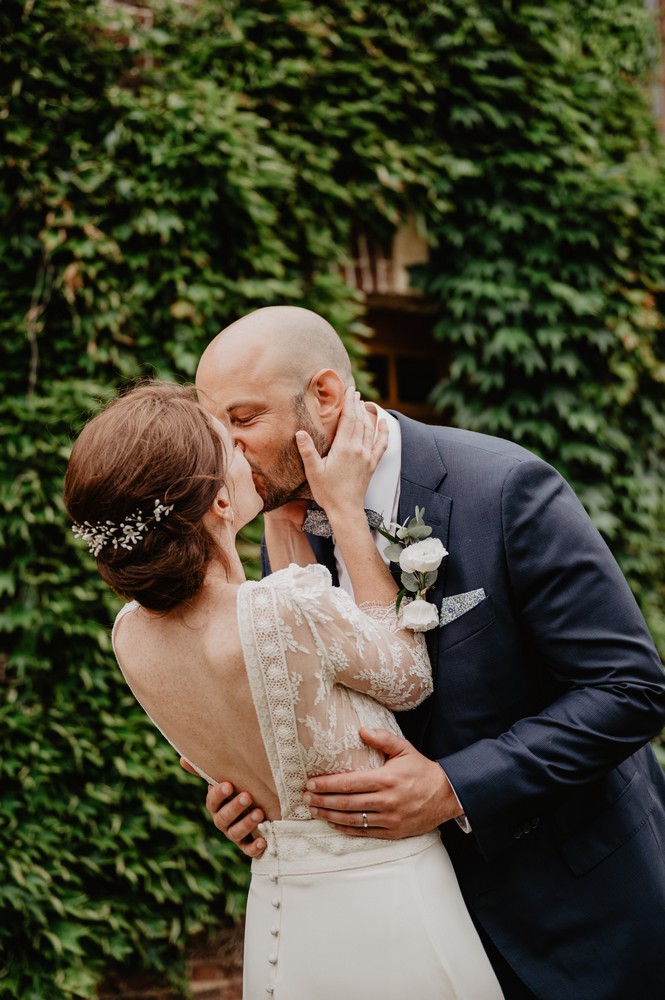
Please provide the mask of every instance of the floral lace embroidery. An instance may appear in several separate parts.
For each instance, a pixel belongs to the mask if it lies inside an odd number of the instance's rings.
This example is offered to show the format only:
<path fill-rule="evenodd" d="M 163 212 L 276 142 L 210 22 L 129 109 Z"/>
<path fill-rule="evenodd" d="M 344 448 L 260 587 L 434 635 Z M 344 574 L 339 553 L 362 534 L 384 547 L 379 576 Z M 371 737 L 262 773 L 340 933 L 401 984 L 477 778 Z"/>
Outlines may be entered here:
<path fill-rule="evenodd" d="M 301 797 L 307 777 L 318 774 L 381 766 L 384 756 L 364 744 L 357 733 L 360 726 L 401 732 L 387 706 L 395 710 L 415 707 L 431 692 L 431 673 L 423 636 L 398 631 L 394 606 L 358 608 L 345 592 L 333 587 L 328 570 L 315 565 L 302 568 L 294 565 L 259 582 L 249 581 L 238 589 L 238 621 L 250 686 L 284 819 L 310 819 Z"/>

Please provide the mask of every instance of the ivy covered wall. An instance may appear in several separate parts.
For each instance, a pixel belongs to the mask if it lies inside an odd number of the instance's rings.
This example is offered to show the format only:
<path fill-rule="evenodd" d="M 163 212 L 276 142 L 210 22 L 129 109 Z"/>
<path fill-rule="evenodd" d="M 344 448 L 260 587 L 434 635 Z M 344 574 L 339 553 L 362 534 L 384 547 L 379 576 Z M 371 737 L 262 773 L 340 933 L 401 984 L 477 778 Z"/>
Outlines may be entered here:
<path fill-rule="evenodd" d="M 453 349 L 450 377 L 435 390 L 438 405 L 452 407 L 455 423 L 517 439 L 547 457 L 570 478 L 618 557 L 665 652 L 665 299 L 665 163 L 647 101 L 653 34 L 642 0 L 530 5 L 508 0 L 400 1 L 204 0 L 186 7 L 157 0 L 141 15 L 94 0 L 3 0 L 0 10 L 0 258 L 0 425 L 4 445 L 0 481 L 0 748 L 2 773 L 0 843 L 0 994 L 30 1000 L 93 997 L 97 980 L 114 963 L 164 972 L 178 980 L 187 936 L 242 911 L 248 868 L 210 825 L 202 809 L 203 791 L 138 711 L 113 665 L 108 633 L 117 605 L 68 531 L 61 500 L 62 478 L 72 437 L 88 414 L 125 379 L 147 373 L 190 379 L 202 348 L 221 327 L 249 310 L 271 303 L 303 304 L 324 314 L 344 336 L 362 374 L 362 301 L 338 276 L 353 226 L 384 239 L 407 213 L 416 213 L 430 246 L 430 263 L 414 271 L 413 280 L 438 306 L 437 336 Z"/>

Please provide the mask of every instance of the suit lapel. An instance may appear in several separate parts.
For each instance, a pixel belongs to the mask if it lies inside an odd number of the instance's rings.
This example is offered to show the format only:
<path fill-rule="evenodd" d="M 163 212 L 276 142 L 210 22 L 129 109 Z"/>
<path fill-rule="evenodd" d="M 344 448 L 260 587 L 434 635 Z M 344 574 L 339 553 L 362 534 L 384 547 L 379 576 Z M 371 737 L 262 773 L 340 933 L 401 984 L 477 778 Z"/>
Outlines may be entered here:
<path fill-rule="evenodd" d="M 399 419 L 402 441 L 402 456 L 400 480 L 400 497 L 398 515 L 399 522 L 403 524 L 406 519 L 414 516 L 416 505 L 425 509 L 424 521 L 433 528 L 433 536 L 439 538 L 446 549 L 448 548 L 450 518 L 452 505 L 451 499 L 438 491 L 446 475 L 447 471 L 434 436 L 429 427 L 411 420 L 397 413 L 393 414 Z M 430 593 L 430 597 L 439 607 L 443 594 L 446 572 L 445 558 L 440 569 L 434 590 Z"/>
<path fill-rule="evenodd" d="M 452 500 L 438 491 L 448 472 L 434 436 L 429 427 L 395 413 L 400 425 L 402 441 L 402 459 L 400 480 L 399 523 L 415 515 L 415 506 L 425 508 L 424 521 L 433 528 L 433 536 L 440 539 L 445 548 L 449 548 L 449 534 Z M 432 712 L 433 698 L 428 698 L 420 707 L 400 717 L 400 723 L 406 737 L 420 750 L 424 746 Z M 438 651 L 441 638 L 441 628 L 434 628 L 425 634 L 436 688 L 439 662 Z M 440 609 L 445 587 L 447 561 L 445 557 L 439 569 L 435 586 L 428 594 L 428 599 Z"/>

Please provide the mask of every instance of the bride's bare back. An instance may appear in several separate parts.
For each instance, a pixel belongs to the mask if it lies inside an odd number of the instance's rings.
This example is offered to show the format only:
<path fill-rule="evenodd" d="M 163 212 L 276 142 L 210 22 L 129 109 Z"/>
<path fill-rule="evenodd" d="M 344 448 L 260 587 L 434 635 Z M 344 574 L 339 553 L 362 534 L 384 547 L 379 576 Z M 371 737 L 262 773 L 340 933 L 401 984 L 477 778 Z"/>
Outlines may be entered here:
<path fill-rule="evenodd" d="M 238 629 L 236 608 L 237 586 L 225 585 L 206 589 L 205 598 L 190 609 L 174 611 L 166 615 L 154 615 L 132 602 L 114 629 L 114 645 L 121 669 L 135 696 L 151 719 L 183 756 L 214 781 L 229 780 L 237 788 L 250 788 L 270 820 L 280 818 L 279 802 L 265 750 L 248 680 Z"/>
<path fill-rule="evenodd" d="M 248 581 L 238 586 L 214 584 L 187 612 L 156 616 L 131 603 L 121 612 L 114 631 L 114 645 L 121 668 L 138 701 L 167 738 L 205 777 L 248 789 L 270 819 L 309 819 L 301 797 L 308 776 L 380 766 L 384 758 L 360 740 L 359 727 L 399 729 L 390 710 L 413 708 L 431 692 L 431 675 L 423 636 L 398 628 L 393 604 L 386 608 L 358 608 L 348 594 L 333 586 L 327 569 L 315 564 L 303 568 L 292 565 L 260 582 Z"/>

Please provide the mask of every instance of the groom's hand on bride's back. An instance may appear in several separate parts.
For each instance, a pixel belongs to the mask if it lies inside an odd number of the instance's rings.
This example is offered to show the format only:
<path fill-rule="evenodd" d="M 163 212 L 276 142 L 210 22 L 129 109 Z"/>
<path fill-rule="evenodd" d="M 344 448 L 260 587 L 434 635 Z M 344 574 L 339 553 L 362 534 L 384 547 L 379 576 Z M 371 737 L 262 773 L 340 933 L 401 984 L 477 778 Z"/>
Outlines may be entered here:
<path fill-rule="evenodd" d="M 359 732 L 365 742 L 384 753 L 386 760 L 382 767 L 318 776 L 308 781 L 304 800 L 312 816 L 326 821 L 339 830 L 353 836 L 366 836 L 382 839 L 396 839 L 425 833 L 451 819 L 462 815 L 462 809 L 444 772 L 438 763 L 423 756 L 405 739 L 385 729 L 372 730 L 361 728 Z"/>
<path fill-rule="evenodd" d="M 266 840 L 260 836 L 254 839 L 257 826 L 265 817 L 261 809 L 254 806 L 251 795 L 245 792 L 236 793 L 232 784 L 223 781 L 215 785 L 209 785 L 206 800 L 206 807 L 212 818 L 215 827 L 240 848 L 247 857 L 258 857 L 265 851 Z M 180 762 L 183 768 L 193 774 L 198 774 L 185 759 L 181 757 Z"/>

